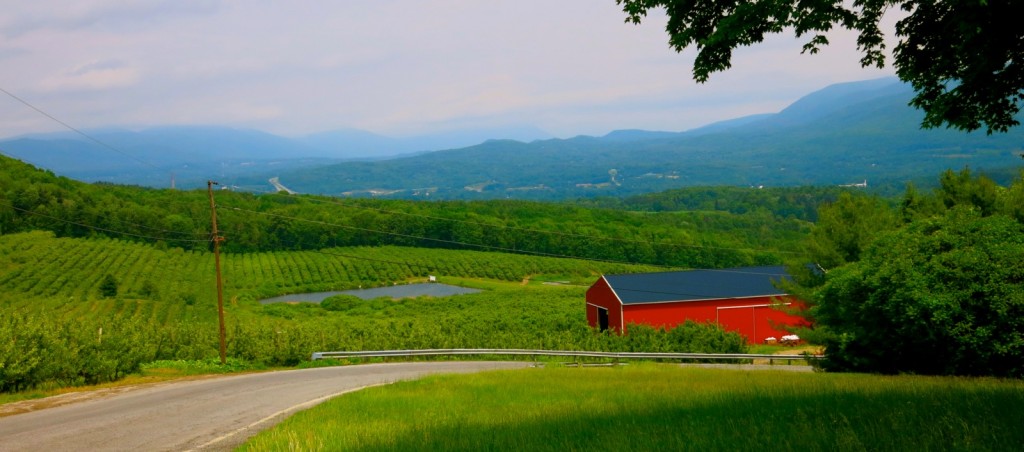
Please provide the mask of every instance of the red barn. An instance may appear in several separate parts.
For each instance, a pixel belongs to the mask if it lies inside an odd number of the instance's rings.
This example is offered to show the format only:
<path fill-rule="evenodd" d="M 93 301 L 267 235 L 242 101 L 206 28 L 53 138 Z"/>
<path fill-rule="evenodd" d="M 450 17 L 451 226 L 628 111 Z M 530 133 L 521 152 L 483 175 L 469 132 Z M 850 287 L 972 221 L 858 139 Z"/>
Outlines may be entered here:
<path fill-rule="evenodd" d="M 789 314 L 777 308 L 778 304 L 799 306 L 799 302 L 774 286 L 774 281 L 791 278 L 782 266 L 770 266 L 727 269 L 697 270 L 640 274 L 605 275 L 588 289 L 586 296 L 587 321 L 592 327 L 625 332 L 627 324 L 645 324 L 657 327 L 671 327 L 689 320 L 700 322 L 717 322 L 727 330 L 736 331 L 747 337 L 750 343 L 761 343 L 768 337 L 778 338 L 789 333 L 782 329 L 782 325 L 808 325 L 803 318 Z"/>

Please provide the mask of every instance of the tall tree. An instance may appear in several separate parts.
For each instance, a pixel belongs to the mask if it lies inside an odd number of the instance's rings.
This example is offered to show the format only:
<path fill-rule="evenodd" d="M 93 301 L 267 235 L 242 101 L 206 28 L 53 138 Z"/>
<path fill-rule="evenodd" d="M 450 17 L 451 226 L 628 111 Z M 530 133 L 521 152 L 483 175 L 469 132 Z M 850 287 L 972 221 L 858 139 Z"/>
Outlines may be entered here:
<path fill-rule="evenodd" d="M 893 210 L 879 198 L 860 195 L 854 196 L 845 192 L 833 203 L 824 205 L 819 208 L 818 221 L 811 233 L 809 247 L 813 261 L 825 269 L 831 269 L 841 265 L 859 260 L 863 250 L 881 234 L 897 227 L 897 218 Z"/>
<path fill-rule="evenodd" d="M 670 45 L 679 53 L 693 44 L 698 51 L 693 70 L 694 79 L 702 83 L 714 72 L 730 68 L 733 49 L 762 42 L 766 35 L 793 31 L 797 37 L 811 36 L 802 47 L 804 52 L 814 53 L 829 43 L 826 33 L 837 26 L 857 32 L 862 66 L 884 67 L 885 63 L 885 45 L 880 23 L 886 9 L 899 8 L 908 14 L 896 23 L 895 34 L 899 40 L 894 50 L 894 66 L 900 79 L 911 84 L 917 93 L 910 104 L 925 111 L 922 127 L 930 128 L 944 126 L 970 131 L 985 127 L 988 133 L 1005 131 L 1020 124 L 1015 117 L 1024 101 L 1024 29 L 1008 18 L 1024 17 L 1024 2 L 1017 0 L 856 0 L 852 3 L 842 0 L 616 0 L 627 15 L 627 22 L 640 23 L 650 10 L 664 7 L 668 16 L 667 30 Z"/>

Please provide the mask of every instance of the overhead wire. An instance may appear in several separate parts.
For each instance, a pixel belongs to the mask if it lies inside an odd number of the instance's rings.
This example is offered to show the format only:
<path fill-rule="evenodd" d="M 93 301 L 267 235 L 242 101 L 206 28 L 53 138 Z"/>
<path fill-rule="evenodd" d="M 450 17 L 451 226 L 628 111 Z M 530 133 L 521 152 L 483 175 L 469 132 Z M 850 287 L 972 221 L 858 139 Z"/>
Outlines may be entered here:
<path fill-rule="evenodd" d="M 643 265 L 666 268 L 678 268 L 676 267 L 654 264 L 640 264 L 624 261 L 580 257 L 576 256 L 525 250 L 498 246 L 479 244 L 427 237 L 401 233 L 364 228 L 316 220 L 307 219 L 267 212 L 262 212 L 246 209 L 218 205 L 217 208 L 221 208 L 264 216 L 315 224 L 349 230 L 372 233 L 452 245 L 519 254 L 526 254 L 545 257 L 573 259 L 619 264 L 638 265 Z"/>
<path fill-rule="evenodd" d="M 0 204 L 28 214 L 95 230 L 143 239 L 198 243 L 210 242 L 212 239 L 202 240 L 192 240 L 149 236 L 95 226 L 63 219 L 17 207 L 0 201 Z M 340 253 L 320 249 L 316 250 L 296 250 L 296 252 L 307 252 L 351 259 L 411 267 L 417 267 L 427 270 L 437 270 L 438 266 L 422 263 L 376 258 L 345 253 Z M 516 253 L 534 255 L 542 257 L 553 257 L 595 262 L 634 265 L 646 265 L 629 262 L 564 255 L 558 255 L 520 250 L 509 250 Z M 634 292 L 668 295 L 693 296 L 703 296 L 703 294 L 698 294 L 679 292 L 654 291 L 643 289 L 628 288 Z M 785 277 L 785 274 L 772 274 L 761 272 L 748 272 L 732 269 L 711 269 L 706 271 L 713 271 L 754 274 Z M 308 220 L 292 217 L 271 215 L 294 220 L 337 226 L 343 226 L 315 220 Z M 489 248 L 496 248 L 482 245 L 448 241 L 456 244 Z M 234 210 L 260 214 L 260 212 L 251 211 L 243 209 L 228 208 Z M 668 268 L 679 268 L 659 265 L 645 264 L 648 266 Z M 371 232 L 388 233 L 384 231 L 366 230 Z M 418 238 L 414 236 L 403 235 L 412 238 Z M 353 228 L 360 230 L 366 229 L 360 228 Z M 430 238 L 419 237 L 425 239 Z"/>
<path fill-rule="evenodd" d="M 0 202 L 0 204 L 21 212 L 65 223 L 100 231 L 143 239 L 196 243 L 205 243 L 213 240 L 196 240 L 149 236 L 105 228 L 59 218 Z M 490 249 L 498 249 L 515 253 L 533 255 L 541 257 L 553 257 L 595 262 L 634 265 L 643 265 L 666 268 L 679 268 L 669 266 L 650 264 L 638 264 L 631 262 L 602 259 L 598 259 L 512 249 L 453 241 L 444 241 L 451 244 Z M 384 259 L 330 251 L 319 249 L 317 250 L 296 250 L 296 252 L 308 252 L 337 257 L 411 267 L 417 267 L 428 270 L 437 270 L 438 266 L 414 262 Z M 272 216 L 290 220 L 299 221 L 356 230 L 428 240 L 433 240 L 430 238 L 352 227 L 316 220 L 310 220 L 274 214 L 270 214 L 243 209 L 226 207 L 231 210 Z M 669 295 L 690 296 L 704 296 L 701 294 L 678 292 L 654 291 L 645 289 L 627 288 L 633 292 Z M 753 274 L 784 277 L 788 275 L 779 273 L 751 272 L 734 269 L 707 269 L 701 271 L 710 271 Z"/>
<path fill-rule="evenodd" d="M 650 245 L 655 246 L 668 246 L 682 248 L 733 251 L 766 252 L 793 255 L 806 255 L 806 252 L 767 249 L 688 244 L 672 242 L 664 242 L 636 239 L 612 237 L 528 228 L 505 225 L 501 225 L 428 215 L 343 203 L 308 195 L 302 197 L 302 199 L 321 203 L 325 203 L 351 209 L 366 210 L 395 215 L 399 215 L 485 227 L 496 229 L 509 230 L 556 236 L 625 243 Z M 277 196 L 295 196 L 293 195 L 283 195 L 277 192 L 269 191 L 265 193 Z"/>
<path fill-rule="evenodd" d="M 301 253 L 312 253 L 325 255 L 335 257 L 341 257 L 356 260 L 375 262 L 410 267 L 418 267 L 427 270 L 440 270 L 439 266 L 407 261 L 401 261 L 361 256 L 351 254 L 334 252 L 321 249 L 310 249 L 306 250 L 296 249 L 292 252 Z M 688 297 L 694 297 L 711 298 L 706 294 L 672 291 L 658 291 L 646 289 L 634 288 L 626 288 L 616 287 L 620 290 L 626 290 L 631 292 L 661 295 L 668 295 Z M 747 274 L 769 276 L 774 276 L 784 279 L 791 276 L 785 273 L 776 273 L 745 271 L 732 269 L 702 269 L 700 270 L 678 270 L 682 272 L 693 271 L 707 271 L 728 273 Z M 739 299 L 745 297 L 714 297 L 720 299 Z M 593 261 L 593 259 L 581 258 L 572 258 L 585 261 Z M 782 296 L 786 294 L 775 294 L 769 296 Z"/>
<path fill-rule="evenodd" d="M 133 226 L 151 231 L 158 232 L 181 235 L 182 236 L 210 236 L 209 232 L 183 231 L 174 230 L 152 227 L 146 225 L 114 219 L 108 221 L 113 221 L 125 225 Z"/>
<path fill-rule="evenodd" d="M 764 252 L 800 256 L 806 256 L 807 252 L 745 247 L 732 247 L 665 242 L 626 238 L 612 237 L 528 228 L 515 226 L 503 225 L 414 213 L 355 204 L 342 203 L 335 198 L 324 195 L 307 195 L 300 195 L 301 199 L 319 203 L 324 203 L 350 209 L 373 211 L 381 213 L 472 225 L 497 229 L 510 230 L 565 237 L 602 240 L 606 241 L 683 248 L 734 251 Z M 259 194 L 284 197 L 294 197 L 296 194 L 284 194 L 276 190 L 245 190 L 249 192 Z"/>
<path fill-rule="evenodd" d="M 497 225 L 473 221 L 449 218 L 363 206 L 355 206 L 327 200 L 312 196 L 304 196 L 302 199 L 325 203 L 347 208 L 371 210 L 394 215 L 402 215 L 440 221 L 446 221 L 491 228 L 567 237 L 628 243 L 698 249 L 764 252 L 801 255 L 805 254 L 800 252 L 751 248 L 727 247 L 648 241 L 635 239 L 608 237 L 557 231 L 549 231 L 505 225 Z M 583 258 L 575 256 L 551 253 L 535 252 L 504 247 L 466 243 L 448 240 L 366 229 L 334 224 L 333 226 L 368 232 L 386 234 L 419 240 L 507 252 L 562 258 L 583 259 L 612 263 L 629 264 L 634 263 L 622 261 Z M 163 170 L 156 165 L 114 147 L 76 128 L 1 87 L 0 91 L 44 116 L 104 148 L 125 156 L 155 169 Z M 135 226 L 158 231 L 179 234 L 196 234 L 184 232 L 157 229 L 135 224 Z M 100 230 L 106 230 L 95 226 L 68 222 L 84 227 Z M 274 216 L 285 217 L 278 214 L 250 211 L 252 213 Z M 110 230 L 116 233 L 146 238 L 146 236 Z M 170 240 L 189 242 L 201 240 L 171 239 Z M 644 264 L 658 267 L 671 268 L 675 267 L 652 264 Z M 282 196 L 277 191 L 268 191 L 271 195 Z M 291 217 L 298 221 L 316 221 Z"/>
<path fill-rule="evenodd" d="M 427 241 L 472 248 L 543 257 L 559 258 L 624 265 L 637 265 L 674 270 L 680 269 L 682 267 L 669 265 L 642 263 L 609 259 L 602 259 L 551 253 L 488 245 L 433 238 L 346 225 L 320 220 L 314 220 L 285 215 L 227 206 L 217 205 L 217 209 L 225 209 L 292 221 L 314 224 L 342 229 Z M 771 274 L 760 271 L 746 271 L 742 269 L 705 269 L 705 271 L 742 274 L 774 275 L 782 277 L 787 275 L 781 273 Z"/>
<path fill-rule="evenodd" d="M 179 238 L 150 236 L 96 226 L 64 219 L 22 208 L 6 203 L 0 201 L 0 205 L 6 206 L 18 211 L 31 215 L 37 216 L 64 223 L 82 227 L 93 230 L 132 237 L 157 241 L 185 242 L 186 243 L 202 243 L 211 242 L 213 239 L 196 240 L 198 239 L 183 239 Z"/>
<path fill-rule="evenodd" d="M 149 162 L 128 153 L 120 150 L 80 130 L 61 120 L 23 99 L 1 87 L 0 91 L 19 102 L 77 134 L 93 142 L 102 147 L 125 156 L 143 164 L 159 170 L 163 169 Z"/>
<path fill-rule="evenodd" d="M 46 117 L 88 140 L 93 142 L 106 149 L 127 157 L 149 167 L 162 171 L 166 170 L 150 162 L 115 147 L 96 138 L 73 126 L 65 122 L 9 91 L 0 86 L 0 91 L 19 102 Z"/>
<path fill-rule="evenodd" d="M 183 231 L 166 229 L 155 227 L 114 218 L 105 218 L 105 221 L 114 222 L 124 225 L 133 226 L 138 228 L 152 231 L 179 235 L 184 236 L 201 236 L 205 237 L 210 235 L 210 232 Z"/>
<path fill-rule="evenodd" d="M 307 252 L 321 254 L 336 257 L 342 257 L 356 260 L 360 260 L 388 264 L 413 267 L 419 267 L 428 270 L 436 270 L 439 268 L 435 265 L 431 265 L 404 261 L 397 261 L 385 259 L 362 256 L 351 254 L 328 251 L 320 249 L 301 250 L 297 249 L 292 252 Z"/>

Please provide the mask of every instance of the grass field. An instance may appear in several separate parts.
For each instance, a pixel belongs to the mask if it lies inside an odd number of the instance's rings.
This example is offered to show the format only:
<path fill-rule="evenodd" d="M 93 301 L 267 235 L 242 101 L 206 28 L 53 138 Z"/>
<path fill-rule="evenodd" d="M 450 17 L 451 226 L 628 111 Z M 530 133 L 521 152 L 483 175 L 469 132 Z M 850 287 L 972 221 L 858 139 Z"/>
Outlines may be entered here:
<path fill-rule="evenodd" d="M 552 368 L 432 377 L 367 389 L 334 399 L 297 415 L 251 439 L 241 450 L 775 450 L 1020 450 L 1024 437 L 1024 382 L 980 379 L 809 373 L 735 371 L 646 364 L 611 368 Z"/>

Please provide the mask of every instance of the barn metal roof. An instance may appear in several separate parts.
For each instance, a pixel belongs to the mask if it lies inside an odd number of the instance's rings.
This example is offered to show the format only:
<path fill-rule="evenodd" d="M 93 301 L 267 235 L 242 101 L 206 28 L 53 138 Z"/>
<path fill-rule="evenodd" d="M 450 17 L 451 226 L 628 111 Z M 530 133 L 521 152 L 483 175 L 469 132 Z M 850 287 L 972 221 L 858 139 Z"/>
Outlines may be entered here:
<path fill-rule="evenodd" d="M 773 285 L 773 281 L 792 279 L 783 266 L 766 266 L 725 269 L 697 270 L 636 274 L 605 275 L 604 278 L 623 304 L 637 304 L 764 296 L 778 296 L 786 294 Z"/>

